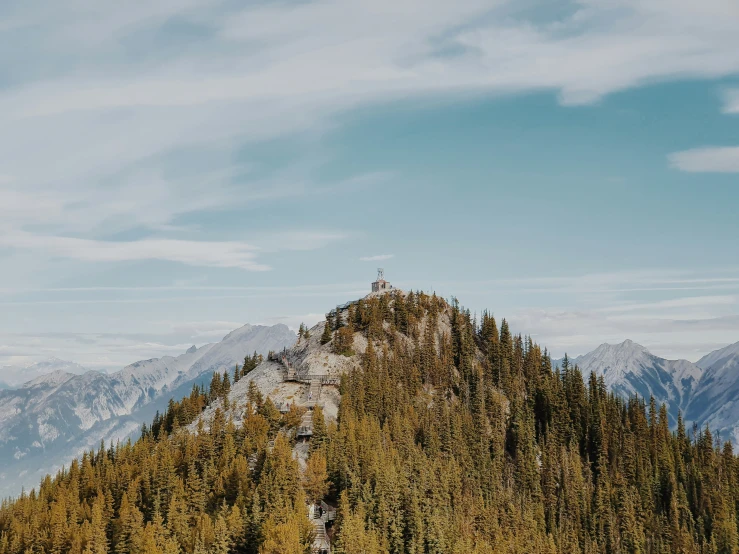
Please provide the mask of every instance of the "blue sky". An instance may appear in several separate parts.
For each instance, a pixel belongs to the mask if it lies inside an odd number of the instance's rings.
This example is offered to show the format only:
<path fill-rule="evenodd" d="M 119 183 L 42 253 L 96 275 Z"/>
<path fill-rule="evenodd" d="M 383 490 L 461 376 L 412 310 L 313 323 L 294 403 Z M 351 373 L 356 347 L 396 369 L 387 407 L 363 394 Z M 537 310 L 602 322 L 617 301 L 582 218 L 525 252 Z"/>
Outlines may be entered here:
<path fill-rule="evenodd" d="M 330 306 L 365 293 L 379 265 L 395 285 L 455 296 L 473 311 L 491 310 L 559 355 L 584 353 L 601 343 L 634 339 L 662 356 L 692 358 L 739 339 L 739 34 L 739 11 L 730 0 L 587 0 L 551 3 L 465 0 L 457 2 L 324 1 L 247 3 L 157 0 L 121 3 L 78 1 L 69 6 L 42 0 L 30 3 L 4 2 L 0 12 L 0 80 L 0 366 L 56 356 L 94 368 L 113 369 L 142 358 L 181 353 L 187 346 L 217 340 L 241 323 L 315 323 Z"/>

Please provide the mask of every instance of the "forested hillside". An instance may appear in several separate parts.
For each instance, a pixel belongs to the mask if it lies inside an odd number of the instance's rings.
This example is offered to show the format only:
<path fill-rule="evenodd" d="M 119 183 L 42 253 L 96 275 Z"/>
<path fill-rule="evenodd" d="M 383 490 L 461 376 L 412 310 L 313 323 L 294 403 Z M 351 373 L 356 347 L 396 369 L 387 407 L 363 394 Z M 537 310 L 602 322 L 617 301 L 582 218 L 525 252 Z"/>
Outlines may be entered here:
<path fill-rule="evenodd" d="M 325 499 L 339 504 L 338 516 L 332 531 L 334 552 L 347 554 L 496 553 L 653 553 L 674 552 L 729 553 L 738 549 L 739 464 L 729 444 L 715 444 L 709 429 L 686 431 L 680 418 L 676 432 L 669 431 L 667 409 L 635 399 L 625 401 L 607 392 L 603 380 L 581 375 L 577 367 L 552 368 L 549 355 L 528 337 L 512 334 L 506 322 L 484 313 L 478 322 L 465 310 L 432 295 L 396 292 L 371 297 L 349 307 L 342 316 L 309 331 L 346 356 L 361 356 L 361 366 L 341 378 L 338 420 L 325 424 L 320 408 L 314 409 L 310 456 L 303 471 L 292 454 L 303 412 L 295 406 L 283 414 L 252 385 L 238 428 L 227 416 L 228 390 L 235 379 L 247 379 L 257 360 L 249 360 L 232 375 L 216 376 L 209 392 L 198 389 L 155 420 L 139 441 L 91 452 L 33 492 L 0 508 L 0 554 L 17 553 L 283 553 L 310 552 L 313 528 L 307 516 L 306 501 Z M 212 421 L 199 420 L 195 434 L 183 428 L 199 418 L 206 403 L 219 399 Z M 354 353 L 360 338 L 368 346 Z"/>

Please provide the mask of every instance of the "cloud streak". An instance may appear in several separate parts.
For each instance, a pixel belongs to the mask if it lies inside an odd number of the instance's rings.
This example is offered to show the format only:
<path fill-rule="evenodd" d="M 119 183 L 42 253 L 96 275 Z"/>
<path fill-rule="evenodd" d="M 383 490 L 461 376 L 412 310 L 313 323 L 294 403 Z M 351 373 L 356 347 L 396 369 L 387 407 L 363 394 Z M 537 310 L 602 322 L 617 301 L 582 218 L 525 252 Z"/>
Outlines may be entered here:
<path fill-rule="evenodd" d="M 726 267 L 721 269 L 666 270 L 654 269 L 512 279 L 501 279 L 471 282 L 440 283 L 445 290 L 457 291 L 468 288 L 458 296 L 463 299 L 477 298 L 477 308 L 496 306 L 496 316 L 507 318 L 514 331 L 529 334 L 556 357 L 560 357 L 566 352 L 573 356 L 588 352 L 604 342 L 618 343 L 628 338 L 645 345 L 660 356 L 696 360 L 708 352 L 739 340 L 739 268 Z"/>
<path fill-rule="evenodd" d="M 739 340 L 739 268 L 696 270 L 648 270 L 439 283 L 444 293 L 455 294 L 478 315 L 480 309 L 494 307 L 496 317 L 507 317 L 514 331 L 528 333 L 559 358 L 565 351 L 574 356 L 588 351 L 603 342 L 620 342 L 629 337 L 665 357 L 696 359 L 710 350 Z M 0 366 L 21 356 L 36 359 L 53 355 L 74 360 L 90 367 L 110 367 L 168 352 L 168 348 L 174 349 L 217 339 L 219 335 L 240 321 L 284 322 L 294 327 L 301 322 L 312 323 L 321 319 L 320 307 L 360 297 L 368 292 L 368 283 L 339 282 L 290 286 L 206 285 L 159 287 L 78 287 L 51 289 L 40 299 L 12 299 L 0 303 L 10 319 L 26 302 L 40 304 L 37 312 L 65 322 L 65 315 L 87 311 L 99 305 L 101 314 L 114 314 L 119 307 L 131 306 L 128 332 L 94 333 L 89 330 L 114 328 L 105 320 L 85 332 L 41 333 L 37 327 L 46 324 L 51 331 L 60 327 L 52 320 L 48 325 L 45 318 L 25 329 L 0 330 L 0 344 L 12 345 L 12 350 L 0 351 Z M 194 319 L 201 305 L 221 319 Z M 141 318 L 142 305 L 151 305 L 155 318 Z M 279 305 L 277 299 L 290 298 L 290 303 Z M 733 292 L 715 292 L 728 286 Z M 305 306 L 305 311 L 295 310 L 294 306 Z"/>
<path fill-rule="evenodd" d="M 53 256 L 65 257 L 87 262 L 113 262 L 155 260 L 162 260 L 182 263 L 190 265 L 226 268 L 238 268 L 251 271 L 265 271 L 271 268 L 256 261 L 258 248 L 244 242 L 215 242 L 161 239 L 146 239 L 126 242 L 102 241 L 65 237 L 43 236 L 20 233 L 0 236 L 0 245 L 26 249 L 42 250 Z"/>
<path fill-rule="evenodd" d="M 461 94 L 507 94 L 523 91 L 551 90 L 567 105 L 590 104 L 611 93 L 660 80 L 714 77 L 739 73 L 739 13 L 725 0 L 709 0 L 698 7 L 686 0 L 579 2 L 569 4 L 570 15 L 556 20 L 536 20 L 512 1 L 463 0 L 459 2 L 322 1 L 295 4 L 257 3 L 234 8 L 223 2 L 155 0 L 141 5 L 122 4 L 107 14 L 91 1 L 82 1 L 66 12 L 50 1 L 4 14 L 5 28 L 13 31 L 14 50 L 28 52 L 21 72 L 14 57 L 0 55 L 0 68 L 13 77 L 0 94 L 0 168 L 14 179 L 16 195 L 48 199 L 47 214 L 57 212 L 64 223 L 82 221 L 71 206 L 95 204 L 107 220 L 155 226 L 165 224 L 178 214 L 227 206 L 244 195 L 235 193 L 233 178 L 240 168 L 228 168 L 228 154 L 235 146 L 309 131 L 318 132 L 335 123 L 335 115 L 363 105 L 408 98 L 453 98 Z M 186 175 L 172 175 L 169 166 L 173 153 L 190 158 L 194 151 L 212 151 L 217 148 Z M 176 19 L 193 27 L 192 48 L 171 48 L 173 34 L 168 23 Z M 141 50 L 136 61 L 121 54 L 121 44 L 133 47 L 144 38 L 161 47 Z"/>
<path fill-rule="evenodd" d="M 358 259 L 363 262 L 368 262 L 383 261 L 388 260 L 394 258 L 394 254 L 379 254 L 381 255 L 363 256 Z"/>
<path fill-rule="evenodd" d="M 674 168 L 685 172 L 700 173 L 710 172 L 715 173 L 735 173 L 739 172 L 739 147 L 703 147 L 683 151 L 670 154 L 668 158 L 670 165 Z"/>
<path fill-rule="evenodd" d="M 724 101 L 723 112 L 729 114 L 735 114 L 739 113 L 739 88 L 732 88 L 724 91 L 723 96 Z"/>
<path fill-rule="evenodd" d="M 86 262 L 119 262 L 157 260 L 176 262 L 193 266 L 224 268 L 237 268 L 249 271 L 268 271 L 272 267 L 257 260 L 258 255 L 266 251 L 308 251 L 323 247 L 330 243 L 345 238 L 344 233 L 303 231 L 305 232 L 282 231 L 277 233 L 262 235 L 259 239 L 263 247 L 240 241 L 203 241 L 168 239 L 144 239 L 132 241 L 104 241 L 58 236 L 46 236 L 20 232 L 0 234 L 0 246 L 31 251 L 41 251 L 49 256 L 73 259 Z"/>

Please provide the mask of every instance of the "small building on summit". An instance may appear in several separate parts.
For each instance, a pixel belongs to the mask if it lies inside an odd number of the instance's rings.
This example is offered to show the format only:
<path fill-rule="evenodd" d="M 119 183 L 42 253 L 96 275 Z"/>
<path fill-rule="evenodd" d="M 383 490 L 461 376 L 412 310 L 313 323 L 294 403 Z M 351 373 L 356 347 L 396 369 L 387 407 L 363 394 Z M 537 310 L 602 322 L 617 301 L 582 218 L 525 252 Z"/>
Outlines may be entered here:
<path fill-rule="evenodd" d="M 380 292 L 393 289 L 392 285 L 384 279 L 384 268 L 378 268 L 377 280 L 371 284 L 371 288 L 372 292 Z"/>
<path fill-rule="evenodd" d="M 371 284 L 372 293 L 380 293 L 395 290 L 391 284 L 384 279 L 384 269 L 378 268 L 377 280 Z M 338 314 L 341 314 L 350 308 L 350 306 L 359 304 L 360 300 L 351 300 L 343 304 L 338 305 L 328 313 L 326 314 L 327 318 L 334 317 Z"/>

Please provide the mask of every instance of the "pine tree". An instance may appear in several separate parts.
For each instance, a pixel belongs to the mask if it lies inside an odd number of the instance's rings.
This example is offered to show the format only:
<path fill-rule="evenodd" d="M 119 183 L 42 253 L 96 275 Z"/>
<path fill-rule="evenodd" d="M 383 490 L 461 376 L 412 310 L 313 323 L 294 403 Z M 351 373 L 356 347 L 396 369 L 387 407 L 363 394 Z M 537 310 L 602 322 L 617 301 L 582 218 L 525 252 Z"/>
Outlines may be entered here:
<path fill-rule="evenodd" d="M 218 372 L 214 372 L 211 381 L 209 389 L 210 394 L 210 398 L 214 399 L 222 396 L 222 385 L 221 376 Z"/>
<path fill-rule="evenodd" d="M 224 372 L 221 385 L 221 396 L 227 398 L 230 392 L 231 388 L 231 384 L 228 372 Z"/>
<path fill-rule="evenodd" d="M 210 554 L 230 554 L 232 544 L 231 535 L 226 521 L 222 515 L 218 515 L 216 519 L 214 531 L 215 539 L 209 551 Z"/>
<path fill-rule="evenodd" d="M 320 406 L 316 405 L 313 409 L 312 416 L 312 426 L 311 447 L 311 451 L 315 451 L 321 449 L 324 445 L 327 439 L 327 428 L 324 415 L 323 410 Z"/>
<path fill-rule="evenodd" d="M 107 554 L 109 550 L 108 539 L 106 533 L 106 527 L 107 523 L 105 519 L 105 500 L 103 495 L 99 493 L 95 499 L 92 508 L 92 512 L 90 524 L 90 539 L 87 547 L 92 554 Z"/>
<path fill-rule="evenodd" d="M 190 462 L 188 467 L 186 484 L 188 507 L 189 512 L 192 517 L 197 517 L 204 512 L 206 500 L 206 492 L 204 489 L 204 484 L 201 476 L 196 467 L 194 462 Z"/>
<path fill-rule="evenodd" d="M 259 554 L 271 554 L 300 553 L 305 552 L 305 546 L 301 538 L 300 527 L 297 517 L 291 516 L 285 521 L 279 523 L 270 518 L 265 525 L 265 540 L 259 550 Z"/>
<path fill-rule="evenodd" d="M 324 345 L 330 342 L 332 338 L 331 327 L 330 321 L 329 321 L 328 316 L 326 322 L 324 325 L 322 334 L 320 340 L 320 344 Z"/>
<path fill-rule="evenodd" d="M 365 520 L 366 516 L 363 504 L 360 502 L 355 509 L 351 509 L 346 492 L 343 492 L 341 498 L 339 508 L 339 512 L 341 515 L 341 523 L 335 550 L 336 554 L 379 554 L 383 551 L 376 533 L 366 528 Z"/>
<path fill-rule="evenodd" d="M 60 499 L 52 504 L 50 516 L 51 543 L 50 554 L 61 554 L 66 551 L 66 546 L 68 541 L 67 534 L 67 527 L 66 506 L 64 500 Z M 0 553 L 5 551 L 0 548 Z"/>
<path fill-rule="evenodd" d="M 330 483 L 328 478 L 326 458 L 321 449 L 318 449 L 313 451 L 307 461 L 303 481 L 303 485 L 309 500 L 314 503 L 318 503 L 328 494 Z"/>

